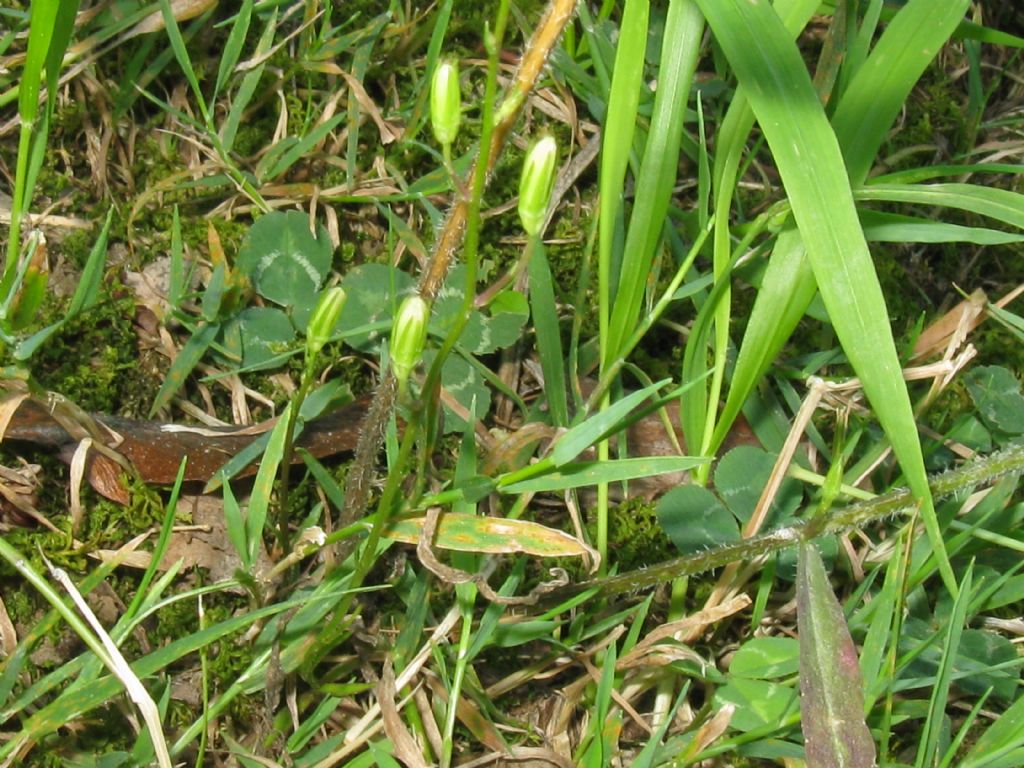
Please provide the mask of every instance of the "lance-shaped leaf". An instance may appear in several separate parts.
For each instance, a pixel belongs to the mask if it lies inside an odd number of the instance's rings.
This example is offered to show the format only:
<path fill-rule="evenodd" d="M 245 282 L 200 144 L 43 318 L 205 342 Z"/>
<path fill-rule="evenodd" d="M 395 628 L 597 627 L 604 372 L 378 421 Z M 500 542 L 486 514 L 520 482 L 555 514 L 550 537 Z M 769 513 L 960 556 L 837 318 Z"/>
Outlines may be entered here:
<path fill-rule="evenodd" d="M 449 513 L 441 517 L 436 534 L 436 545 L 441 548 L 458 551 L 494 554 L 523 553 L 543 557 L 563 557 L 582 556 L 588 554 L 587 548 L 576 538 L 565 532 L 528 521 L 512 519 L 502 519 L 457 513 Z M 391 522 L 382 534 L 386 537 L 409 544 L 418 544 L 424 525 L 424 517 Z"/>
<path fill-rule="evenodd" d="M 799 549 L 797 584 L 798 627 L 800 651 L 799 667 L 802 727 L 805 741 L 805 756 L 807 768 L 871 768 L 875 763 L 876 749 L 864 717 L 864 703 L 858 658 L 841 608 L 831 588 L 816 546 L 809 542 L 801 542 Z"/>

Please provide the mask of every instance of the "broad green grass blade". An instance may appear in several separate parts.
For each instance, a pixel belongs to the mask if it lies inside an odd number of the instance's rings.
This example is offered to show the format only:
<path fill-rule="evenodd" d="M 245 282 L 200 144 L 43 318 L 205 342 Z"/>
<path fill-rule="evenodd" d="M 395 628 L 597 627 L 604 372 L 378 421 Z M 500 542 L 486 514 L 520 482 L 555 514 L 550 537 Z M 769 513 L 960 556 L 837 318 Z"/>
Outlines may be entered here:
<path fill-rule="evenodd" d="M 716 138 L 713 174 L 714 210 L 713 256 L 716 280 L 728 279 L 726 266 L 733 258 L 730 228 L 730 212 L 733 204 L 740 166 L 746 151 L 747 141 L 754 123 L 754 116 L 741 84 L 737 89 Z M 749 372 L 737 362 L 726 406 L 718 420 L 714 435 L 707 435 L 707 424 L 715 411 L 708 411 L 708 402 L 716 402 L 720 384 L 713 385 L 710 398 L 707 391 L 699 389 L 682 400 L 681 419 L 684 433 L 694 453 L 713 454 L 731 426 L 751 389 L 775 356 L 770 350 L 778 350 L 788 337 L 788 332 L 775 348 L 758 340 L 744 341 L 742 350 L 754 350 L 765 355 L 754 369 L 759 373 Z M 818 3 L 813 0 L 780 0 L 775 7 L 787 30 L 795 37 L 818 9 Z M 787 327 L 772 320 L 756 320 L 752 317 L 746 328 L 749 337 Z M 702 377 L 707 367 L 705 354 L 691 354 L 692 364 L 685 372 L 684 381 L 692 381 Z M 729 310 L 725 296 L 725 303 L 716 315 L 716 343 L 722 347 L 721 328 L 728 325 Z M 778 300 L 760 302 L 770 311 L 795 303 L 787 292 L 782 292 Z M 812 282 L 809 300 L 816 288 Z M 802 245 L 797 236 L 793 246 Z M 802 316 L 802 308 L 792 325 Z"/>
<path fill-rule="evenodd" d="M 922 504 L 922 516 L 948 590 L 955 595 L 957 586 L 948 560 L 932 502 L 912 408 L 902 374 L 884 300 L 857 215 L 840 148 L 811 83 L 799 51 L 771 6 L 764 1 L 752 2 L 699 0 L 704 13 L 748 97 L 774 156 L 823 299 L 839 339 L 891 443 L 912 489 Z"/>
<path fill-rule="evenodd" d="M 649 4 L 644 0 L 626 0 L 619 36 L 607 112 L 602 138 L 599 191 L 600 199 L 599 222 L 599 294 L 600 334 L 603 360 L 609 360 L 608 347 L 611 300 L 614 294 L 613 277 L 617 271 L 614 265 L 613 245 L 616 223 L 619 219 L 625 176 L 633 141 L 646 50 Z"/>
<path fill-rule="evenodd" d="M 943 6 L 936 25 L 931 22 L 914 26 L 920 15 L 936 10 L 933 2 L 914 0 L 896 15 L 903 36 L 886 33 L 871 53 L 857 52 L 857 59 L 867 58 L 862 66 L 853 63 L 857 70 L 848 88 L 843 92 L 832 121 L 855 187 L 862 182 L 874 159 L 868 152 L 881 146 L 892 123 L 921 73 L 934 56 L 936 43 L 942 31 L 948 38 L 957 3 Z M 814 295 L 815 285 L 809 264 L 805 263 L 800 238 L 793 233 L 780 236 L 756 301 L 738 357 L 729 394 L 711 444 L 711 450 L 717 449 L 753 388 L 789 337 Z"/>
<path fill-rule="evenodd" d="M 856 199 L 864 201 L 878 201 L 949 207 L 982 215 L 1024 230 L 1024 195 L 1007 190 L 970 184 L 950 183 L 931 184 L 870 184 L 856 191 Z"/>
<path fill-rule="evenodd" d="M 851 182 L 857 187 L 865 179 L 894 121 L 905 104 L 911 89 L 963 19 L 970 2 L 963 0 L 936 3 L 932 0 L 910 0 L 890 22 L 864 64 L 851 81 L 838 105 L 832 121 L 836 136 L 843 152 Z"/>
<path fill-rule="evenodd" d="M 703 19 L 693 0 L 672 0 L 665 25 L 664 40 L 653 113 L 636 183 L 636 193 L 623 251 L 618 286 L 613 305 L 605 351 L 605 364 L 618 355 L 637 322 L 676 178 L 684 118 L 703 33 Z M 615 111 L 609 111 L 615 122 L 620 119 Z"/>

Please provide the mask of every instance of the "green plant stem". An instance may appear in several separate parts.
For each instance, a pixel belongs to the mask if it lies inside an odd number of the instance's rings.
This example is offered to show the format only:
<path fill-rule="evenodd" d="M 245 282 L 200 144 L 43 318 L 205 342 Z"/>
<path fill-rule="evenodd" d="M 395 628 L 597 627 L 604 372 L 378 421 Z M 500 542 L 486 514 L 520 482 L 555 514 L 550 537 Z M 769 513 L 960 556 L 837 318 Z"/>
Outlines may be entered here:
<path fill-rule="evenodd" d="M 544 597 L 544 603 L 561 601 L 581 592 L 593 590 L 595 596 L 612 596 L 652 587 L 679 577 L 703 572 L 735 562 L 757 558 L 792 546 L 807 537 L 808 526 L 805 520 L 788 527 L 770 532 L 738 543 L 670 560 L 652 567 L 603 578 L 597 578 L 556 589 Z M 969 488 L 990 483 L 1005 475 L 1024 473 L 1024 445 L 1016 445 L 964 466 L 933 477 L 929 484 L 934 498 L 946 497 Z M 872 521 L 919 510 L 918 500 L 910 490 L 901 489 L 868 501 L 860 502 L 830 511 L 825 519 L 815 525 L 814 536 L 838 533 L 860 527 Z"/>
<path fill-rule="evenodd" d="M 300 409 L 308 394 L 314 379 L 314 369 L 316 358 L 307 356 L 299 387 L 288 413 L 288 420 L 285 434 L 279 478 L 278 501 L 278 545 L 284 552 L 289 550 L 288 531 L 288 522 L 290 470 L 294 454 L 295 429 Z"/>

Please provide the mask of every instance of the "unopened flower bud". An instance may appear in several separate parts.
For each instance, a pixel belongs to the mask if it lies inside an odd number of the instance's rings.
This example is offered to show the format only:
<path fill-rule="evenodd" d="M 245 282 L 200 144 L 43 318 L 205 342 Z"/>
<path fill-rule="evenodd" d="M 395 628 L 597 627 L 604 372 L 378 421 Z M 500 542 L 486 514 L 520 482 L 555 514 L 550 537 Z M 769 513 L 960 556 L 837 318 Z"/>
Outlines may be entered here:
<path fill-rule="evenodd" d="M 334 286 L 324 290 L 321 294 L 308 325 L 306 336 L 307 354 L 311 357 L 318 355 L 333 333 L 347 296 L 341 286 Z"/>
<path fill-rule="evenodd" d="M 436 66 L 431 84 L 430 105 L 431 124 L 436 139 L 443 146 L 450 146 L 456 138 L 461 120 L 461 93 L 458 66 L 452 61 L 442 61 Z"/>
<path fill-rule="evenodd" d="M 549 135 L 541 138 L 530 148 L 523 166 L 519 190 L 518 211 L 523 228 L 529 237 L 535 237 L 540 234 L 544 223 L 553 185 L 555 164 L 557 159 L 557 145 L 554 138 Z"/>
<path fill-rule="evenodd" d="M 393 323 L 391 338 L 391 366 L 400 389 L 403 389 L 410 374 L 420 360 L 426 341 L 430 309 L 426 301 L 418 293 L 407 297 L 400 306 Z"/>

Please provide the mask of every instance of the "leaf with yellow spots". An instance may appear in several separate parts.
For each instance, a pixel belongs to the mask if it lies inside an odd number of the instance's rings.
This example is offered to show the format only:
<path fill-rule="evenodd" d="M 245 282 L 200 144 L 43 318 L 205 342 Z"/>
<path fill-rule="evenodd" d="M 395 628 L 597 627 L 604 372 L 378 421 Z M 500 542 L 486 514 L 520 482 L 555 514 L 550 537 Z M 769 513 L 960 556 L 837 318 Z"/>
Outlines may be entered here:
<path fill-rule="evenodd" d="M 569 557 L 589 554 L 588 548 L 577 539 L 568 533 L 528 521 L 495 518 L 453 513 L 442 515 L 433 544 L 441 549 L 489 554 L 509 554 L 520 553 L 543 557 Z M 415 518 L 392 522 L 382 534 L 387 538 L 409 544 L 418 544 L 423 529 L 425 518 Z"/>

